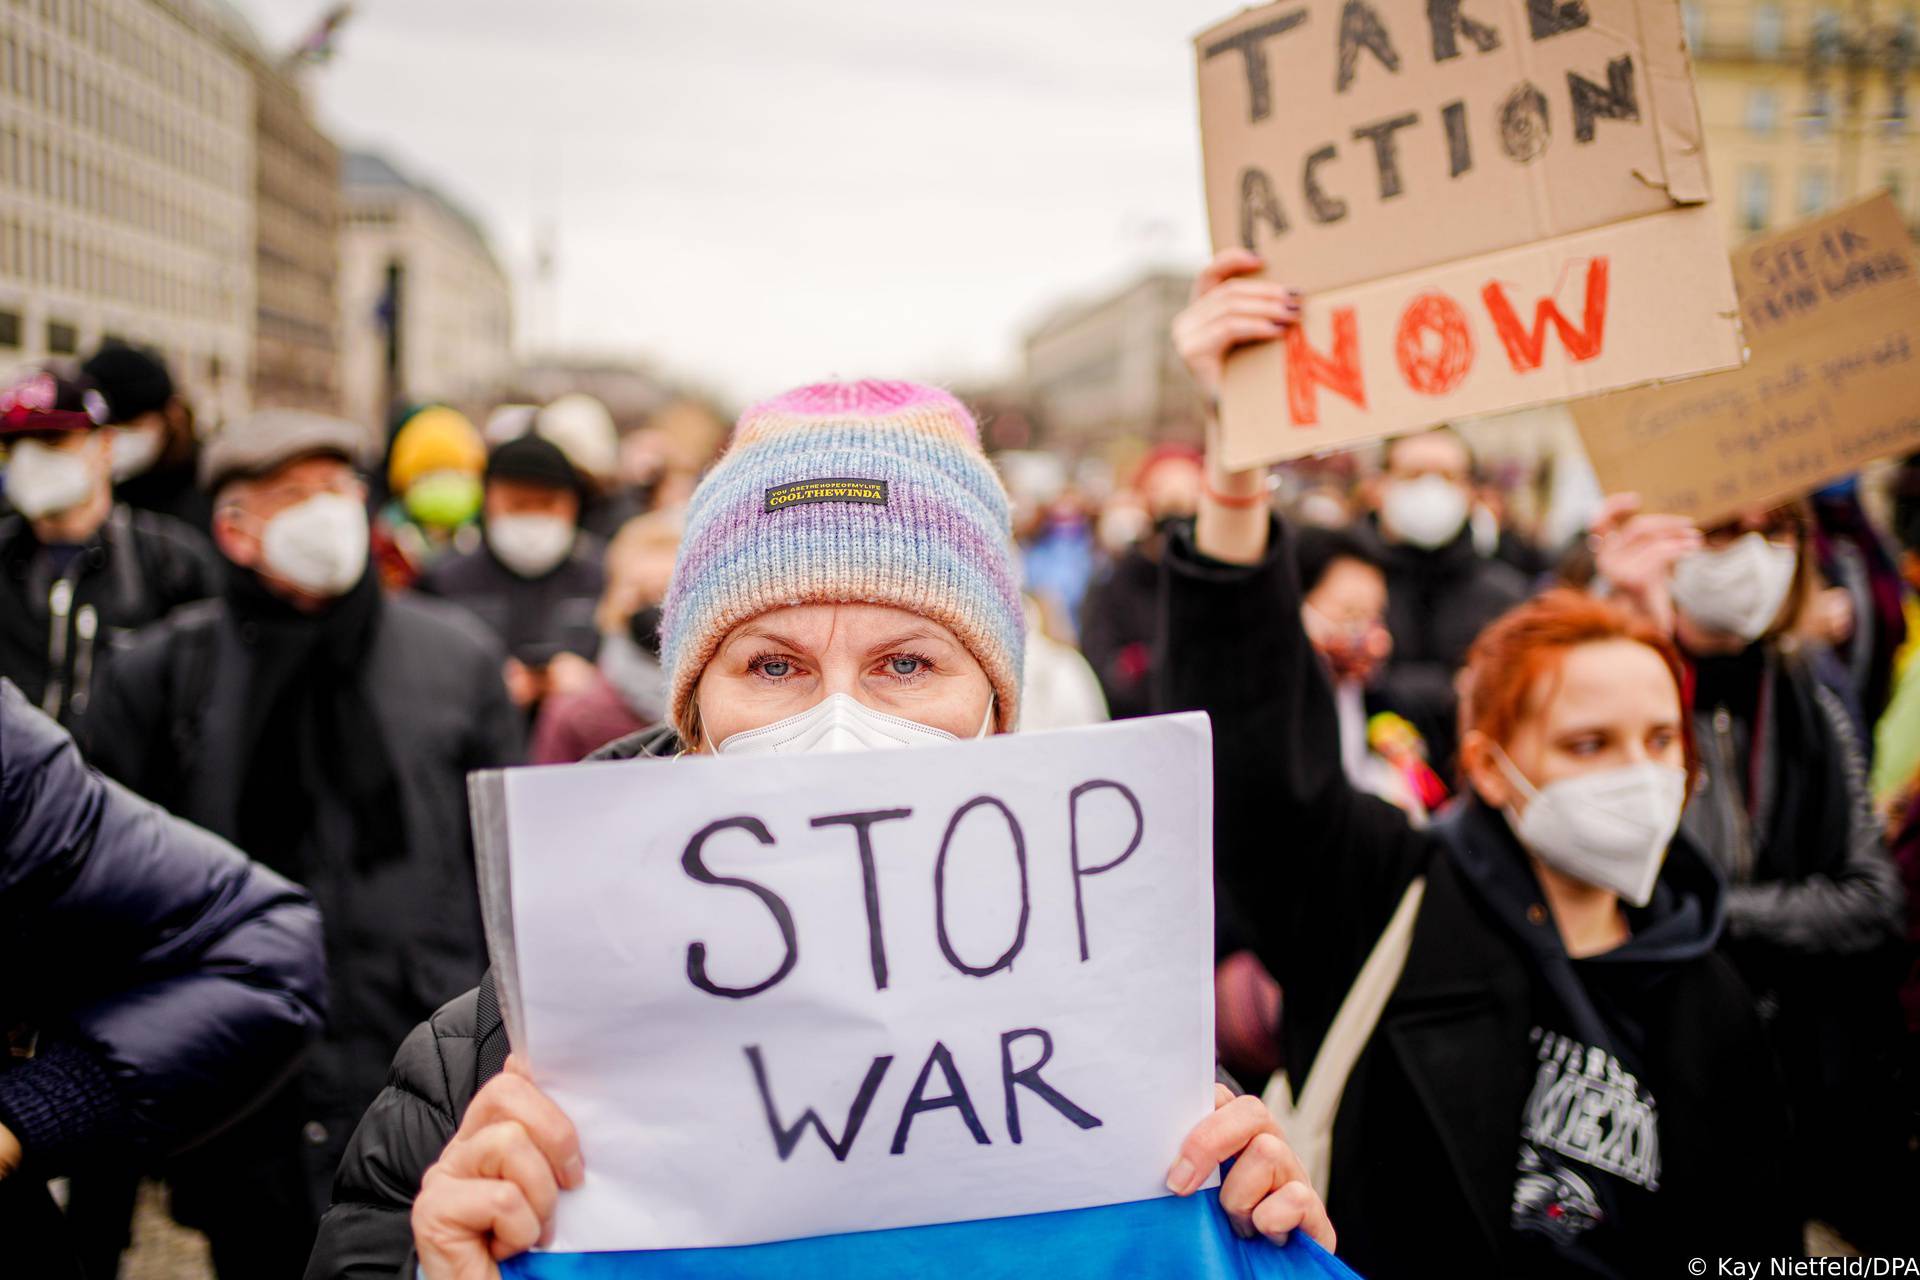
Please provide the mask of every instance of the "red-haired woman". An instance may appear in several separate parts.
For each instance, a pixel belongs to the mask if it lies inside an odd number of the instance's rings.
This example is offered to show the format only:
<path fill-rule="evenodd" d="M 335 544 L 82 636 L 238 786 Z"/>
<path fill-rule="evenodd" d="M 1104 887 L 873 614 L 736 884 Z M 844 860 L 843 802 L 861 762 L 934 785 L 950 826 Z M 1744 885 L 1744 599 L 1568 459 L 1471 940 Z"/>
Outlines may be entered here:
<path fill-rule="evenodd" d="M 1270 517 L 1261 475 L 1213 470 L 1192 536 L 1176 536 L 1168 557 L 1168 701 L 1213 715 L 1219 864 L 1223 886 L 1257 928 L 1258 952 L 1285 989 L 1284 1051 L 1305 1112 L 1329 1089 L 1313 1072 L 1352 1062 L 1332 1114 L 1327 1202 L 1347 1261 L 1375 1280 L 1420 1274 L 1632 1276 L 1671 1274 L 1694 1258 L 1779 1256 L 1799 1251 L 1793 1180 L 1783 1142 L 1787 1108 L 1750 994 L 1717 947 L 1725 895 L 1703 852 L 1676 833 L 1695 761 L 1680 656 L 1664 632 L 1638 615 L 1584 595 L 1559 591 L 1517 607 L 1486 630 L 1469 655 L 1462 698 L 1463 803 L 1427 830 L 1349 785 L 1341 766 L 1334 701 L 1303 627 L 1285 529 Z M 1232 345 L 1276 337 L 1298 316 L 1296 297 L 1253 278 L 1259 259 L 1229 251 L 1207 268 L 1174 334 L 1201 384 L 1216 387 L 1222 358 Z M 1684 535 L 1654 531 L 1655 550 L 1673 557 Z M 1378 1013 L 1366 1009 L 1369 985 L 1387 990 Z"/>

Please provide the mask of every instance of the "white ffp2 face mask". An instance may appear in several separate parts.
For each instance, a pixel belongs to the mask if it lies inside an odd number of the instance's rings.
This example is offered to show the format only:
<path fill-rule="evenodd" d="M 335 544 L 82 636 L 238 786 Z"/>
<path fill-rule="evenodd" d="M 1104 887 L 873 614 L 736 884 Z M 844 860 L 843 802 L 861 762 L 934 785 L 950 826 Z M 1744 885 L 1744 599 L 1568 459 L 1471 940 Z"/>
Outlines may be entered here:
<path fill-rule="evenodd" d="M 1525 810 L 1517 818 L 1511 805 L 1505 814 L 1520 843 L 1549 866 L 1578 880 L 1612 891 L 1634 907 L 1644 906 L 1650 898 L 1686 802 L 1687 774 L 1679 768 L 1648 762 L 1562 779 L 1537 788 L 1499 751 L 1495 760 L 1510 783 L 1529 797 Z"/>
<path fill-rule="evenodd" d="M 344 594 L 356 584 L 367 568 L 370 534 L 365 508 L 356 497 L 324 492 L 308 498 L 274 515 L 261 532 L 262 566 L 273 575 L 314 596 L 330 598 Z"/>
<path fill-rule="evenodd" d="M 1391 534 L 1412 545 L 1430 550 L 1445 546 L 1458 536 L 1468 517 L 1470 504 L 1467 495 L 1460 486 L 1440 475 L 1430 474 L 1417 479 L 1390 481 L 1382 498 L 1381 514 Z"/>
<path fill-rule="evenodd" d="M 766 726 L 729 735 L 716 746 L 716 754 L 727 755 L 828 753 L 935 746 L 959 741 L 954 733 L 869 708 L 844 693 L 833 693 L 809 709 Z M 986 737 L 992 725 L 993 705 L 990 699 L 987 713 L 977 737 Z"/>
<path fill-rule="evenodd" d="M 95 488 L 94 460 L 86 450 L 76 451 L 58 448 L 35 439 L 23 439 L 13 446 L 6 469 L 5 486 L 7 497 L 21 514 L 31 521 L 52 516 L 79 506 L 93 496 Z M 87 449 L 99 447 L 90 440 Z"/>
<path fill-rule="evenodd" d="M 496 557 L 513 573 L 523 578 L 539 578 L 556 568 L 570 553 L 575 542 L 576 528 L 572 521 L 562 517 L 532 514 L 521 514 L 488 518 L 485 528 L 486 541 Z"/>
<path fill-rule="evenodd" d="M 113 427 L 110 445 L 110 466 L 114 482 L 124 481 L 148 471 L 159 458 L 164 448 L 165 438 L 162 429 L 157 427 Z"/>
<path fill-rule="evenodd" d="M 1732 635 L 1749 642 L 1759 639 L 1775 622 L 1792 586 L 1799 556 L 1794 547 L 1776 545 L 1756 530 L 1741 536 L 1722 549 L 1694 551 L 1678 561 L 1671 574 L 1670 589 L 1675 605 L 1700 627 L 1713 632 Z"/>

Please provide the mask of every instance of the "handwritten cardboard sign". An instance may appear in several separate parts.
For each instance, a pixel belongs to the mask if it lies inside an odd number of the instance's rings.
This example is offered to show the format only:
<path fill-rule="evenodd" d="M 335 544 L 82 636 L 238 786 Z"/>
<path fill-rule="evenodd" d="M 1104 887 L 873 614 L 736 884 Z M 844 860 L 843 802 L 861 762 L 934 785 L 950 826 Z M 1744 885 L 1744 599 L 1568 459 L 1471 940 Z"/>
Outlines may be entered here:
<path fill-rule="evenodd" d="M 1731 261 L 1752 357 L 1745 368 L 1680 384 L 1603 396 L 1574 407 L 1576 421 L 1602 484 L 1611 491 L 1636 491 L 1649 509 L 1684 514 L 1706 522 L 1804 493 L 1882 456 L 1920 448 L 1920 268 L 1901 214 L 1891 198 L 1882 194 L 1782 232 L 1757 237 L 1736 250 Z"/>
<path fill-rule="evenodd" d="M 1454 419 L 1738 365 L 1741 351 L 1717 214 L 1711 209 L 1697 113 L 1676 0 L 1282 0 L 1226 21 L 1196 37 L 1206 192 L 1214 247 L 1246 246 L 1268 259 L 1268 274 L 1307 293 L 1303 321 L 1282 340 L 1243 349 L 1228 360 L 1221 410 L 1226 461 L 1235 467 L 1282 459 Z"/>
<path fill-rule="evenodd" d="M 1157 1198 L 1184 1134 L 1212 1108 L 1211 749 L 1206 717 L 1194 714 L 915 750 L 769 758 L 627 762 L 479 774 L 473 786 L 492 948 L 513 1046 L 581 1132 L 587 1185 L 561 1198 L 554 1247 L 561 1252 L 706 1247 L 1085 1208 Z"/>

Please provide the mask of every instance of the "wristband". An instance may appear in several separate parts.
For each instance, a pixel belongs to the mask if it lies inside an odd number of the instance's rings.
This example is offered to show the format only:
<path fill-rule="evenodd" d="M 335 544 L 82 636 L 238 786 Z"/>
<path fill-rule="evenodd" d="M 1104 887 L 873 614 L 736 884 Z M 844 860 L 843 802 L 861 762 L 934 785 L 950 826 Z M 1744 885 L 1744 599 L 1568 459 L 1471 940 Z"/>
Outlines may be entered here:
<path fill-rule="evenodd" d="M 1239 495 L 1222 494 L 1209 483 L 1205 483 L 1204 488 L 1205 497 L 1217 504 L 1234 510 L 1248 510 L 1267 504 L 1269 492 L 1264 488 L 1251 494 Z"/>

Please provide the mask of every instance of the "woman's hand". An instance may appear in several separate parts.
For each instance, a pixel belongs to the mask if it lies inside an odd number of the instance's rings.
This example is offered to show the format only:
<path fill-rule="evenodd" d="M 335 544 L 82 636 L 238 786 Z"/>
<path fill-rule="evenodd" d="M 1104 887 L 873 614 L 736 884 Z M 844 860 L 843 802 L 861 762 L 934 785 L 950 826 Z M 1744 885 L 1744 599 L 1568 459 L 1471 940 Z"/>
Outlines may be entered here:
<path fill-rule="evenodd" d="M 1173 321 L 1173 342 L 1193 377 L 1210 399 L 1217 402 L 1226 356 L 1236 346 L 1278 338 L 1299 318 L 1299 293 L 1286 286 L 1247 278 L 1263 269 L 1263 260 L 1246 250 L 1233 249 L 1220 252 L 1196 278 L 1190 303 Z M 1269 514 L 1264 470 L 1228 471 L 1219 460 L 1217 419 L 1209 422 L 1205 489 L 1200 502 L 1196 524 L 1196 546 L 1204 555 L 1228 563 L 1257 563 L 1266 547 Z"/>
<path fill-rule="evenodd" d="M 1663 631 L 1671 634 L 1674 624 L 1674 610 L 1668 585 L 1674 563 L 1702 546 L 1702 537 L 1692 521 L 1681 516 L 1640 514 L 1637 494 L 1621 494 L 1608 497 L 1589 534 L 1597 572 L 1612 593 L 1643 613 Z"/>
<path fill-rule="evenodd" d="M 575 1129 L 559 1108 L 532 1084 L 520 1062 L 509 1056 L 505 1070 L 476 1093 L 454 1138 L 424 1177 L 411 1216 L 416 1251 L 425 1280 L 498 1280 L 498 1263 L 546 1240 L 559 1190 L 579 1188 L 585 1176 Z"/>
<path fill-rule="evenodd" d="M 1330 1252 L 1336 1248 L 1336 1236 L 1321 1199 L 1308 1182 L 1303 1165 L 1287 1145 L 1272 1114 L 1257 1096 L 1236 1096 L 1223 1085 L 1216 1085 L 1216 1110 L 1191 1131 L 1166 1182 L 1170 1190 L 1183 1197 L 1198 1190 L 1221 1162 L 1238 1157 L 1223 1181 L 1219 1201 L 1237 1234 L 1249 1239 L 1258 1233 L 1282 1245 L 1293 1230 L 1301 1230 Z"/>
<path fill-rule="evenodd" d="M 1244 277 L 1258 273 L 1265 266 L 1261 257 L 1240 248 L 1220 252 L 1195 278 L 1188 306 L 1174 318 L 1172 330 L 1175 346 L 1196 381 L 1211 401 L 1218 399 L 1226 354 L 1235 346 L 1277 338 L 1299 317 L 1299 292 L 1286 286 Z"/>

